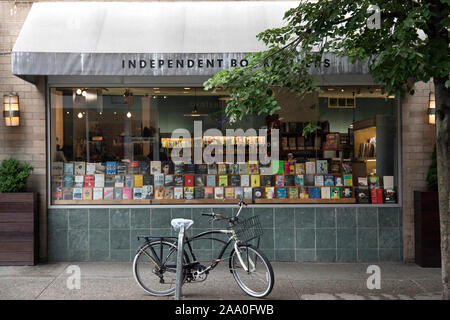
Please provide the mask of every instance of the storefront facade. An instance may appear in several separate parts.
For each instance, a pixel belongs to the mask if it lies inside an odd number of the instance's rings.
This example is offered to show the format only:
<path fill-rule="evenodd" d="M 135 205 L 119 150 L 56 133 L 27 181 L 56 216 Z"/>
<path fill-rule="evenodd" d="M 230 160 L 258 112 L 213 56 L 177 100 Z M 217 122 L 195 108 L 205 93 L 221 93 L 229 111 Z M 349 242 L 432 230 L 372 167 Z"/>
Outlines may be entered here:
<path fill-rule="evenodd" d="M 233 215 L 237 195 L 242 194 L 249 204 L 242 215 L 259 215 L 264 232 L 260 246 L 270 259 L 280 261 L 359 262 L 414 260 L 412 205 L 412 190 L 423 189 L 433 143 L 433 125 L 428 124 L 427 111 L 430 86 L 416 83 L 416 94 L 401 100 L 385 96 L 382 85 L 373 82 L 364 64 L 349 65 L 345 60 L 327 54 L 322 65 L 311 69 L 324 93 L 301 98 L 277 92 L 277 98 L 282 108 L 277 117 L 254 116 L 230 126 L 223 112 L 227 94 L 203 92 L 202 83 L 219 70 L 237 65 L 244 66 L 246 53 L 262 49 L 253 35 L 280 23 L 277 19 L 296 2 L 139 3 L 81 4 L 44 2 L 32 6 L 3 3 L 9 20 L 18 29 L 7 38 L 15 44 L 11 54 L 1 57 L 5 75 L 0 85 L 4 93 L 15 91 L 20 96 L 21 127 L 2 127 L 1 158 L 13 156 L 36 167 L 29 187 L 40 195 L 40 237 L 41 259 L 52 261 L 131 261 L 138 244 L 136 235 L 171 235 L 170 220 L 182 216 L 194 220 L 193 233 L 224 226 L 200 215 L 211 210 L 228 215 Z M 243 149 L 244 159 L 227 161 L 224 156 L 212 167 L 202 161 L 179 163 L 172 158 L 174 143 L 182 141 L 183 155 L 192 150 L 190 160 L 195 158 L 195 139 L 174 137 L 173 130 L 181 128 L 194 136 L 196 125 L 201 125 L 200 155 L 220 141 L 222 151 Z M 256 163 L 249 158 L 251 147 L 262 148 L 275 137 L 262 135 L 259 129 L 279 129 L 279 162 Z M 227 129 L 256 129 L 256 135 L 222 137 Z M 313 120 L 322 127 L 309 137 L 303 138 L 300 131 Z M 203 259 L 210 259 L 215 249 L 212 242 L 202 247 Z M 386 190 L 395 190 L 394 197 L 386 196 Z M 116 28 L 121 18 L 127 27 Z"/>

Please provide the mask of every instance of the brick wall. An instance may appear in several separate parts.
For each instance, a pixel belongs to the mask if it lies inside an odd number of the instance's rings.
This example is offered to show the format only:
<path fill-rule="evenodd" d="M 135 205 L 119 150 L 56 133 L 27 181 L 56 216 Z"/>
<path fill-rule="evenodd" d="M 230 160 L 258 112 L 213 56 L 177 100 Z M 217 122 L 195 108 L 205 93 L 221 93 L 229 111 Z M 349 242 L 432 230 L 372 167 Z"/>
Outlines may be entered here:
<path fill-rule="evenodd" d="M 429 99 L 429 93 L 433 90 L 433 86 L 432 82 L 427 83 L 419 82 L 415 84 L 415 95 L 406 95 L 402 102 L 402 163 L 403 211 L 403 257 L 405 261 L 414 262 L 414 191 L 426 191 L 426 177 L 431 161 L 431 157 L 436 138 L 435 129 L 435 125 L 428 124 L 428 116 L 427 112 Z"/>

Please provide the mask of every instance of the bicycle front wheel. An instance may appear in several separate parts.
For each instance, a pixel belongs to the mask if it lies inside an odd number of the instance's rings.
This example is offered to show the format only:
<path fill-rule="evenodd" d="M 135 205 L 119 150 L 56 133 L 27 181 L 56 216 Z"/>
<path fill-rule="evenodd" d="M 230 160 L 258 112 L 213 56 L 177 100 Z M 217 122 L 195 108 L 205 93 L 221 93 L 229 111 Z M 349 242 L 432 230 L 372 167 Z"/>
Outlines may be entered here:
<path fill-rule="evenodd" d="M 175 293 L 176 274 L 177 248 L 176 244 L 166 241 L 152 241 L 141 246 L 138 250 L 133 262 L 133 270 L 136 281 L 145 291 L 153 295 L 160 296 L 165 296 Z M 184 264 L 187 263 L 187 257 L 184 255 Z"/>
<path fill-rule="evenodd" d="M 274 275 L 272 267 L 266 256 L 257 248 L 251 245 L 241 244 L 238 248 L 240 255 L 234 250 L 230 253 L 230 269 L 238 285 L 244 292 L 253 297 L 261 298 L 269 295 L 273 288 L 274 284 Z"/>

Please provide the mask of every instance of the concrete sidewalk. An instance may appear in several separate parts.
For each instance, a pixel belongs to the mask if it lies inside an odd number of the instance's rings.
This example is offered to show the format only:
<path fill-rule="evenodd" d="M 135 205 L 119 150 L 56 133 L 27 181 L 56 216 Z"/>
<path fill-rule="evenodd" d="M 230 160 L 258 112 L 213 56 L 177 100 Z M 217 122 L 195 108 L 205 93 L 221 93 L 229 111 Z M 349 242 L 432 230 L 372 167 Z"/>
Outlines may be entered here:
<path fill-rule="evenodd" d="M 368 290 L 366 283 L 370 274 L 366 273 L 369 264 L 357 263 L 333 263 L 329 264 L 317 263 L 273 263 L 275 278 L 275 286 L 268 299 L 281 300 L 310 300 L 315 299 L 362 300 L 371 300 L 386 299 L 390 300 L 433 299 L 440 299 L 441 289 L 441 276 L 440 269 L 421 268 L 412 264 L 390 263 L 377 263 L 381 270 L 381 289 Z M 153 297 L 144 292 L 134 280 L 131 262 L 69 262 L 61 263 L 42 264 L 31 267 L 10 267 L 0 266 L 0 299 L 161 299 L 173 299 L 173 297 Z M 183 299 L 199 300 L 204 299 L 220 300 L 224 299 L 237 300 L 252 299 L 239 288 L 226 268 L 226 264 L 222 262 L 208 277 L 205 282 L 186 284 L 183 288 Z M 78 265 L 81 270 L 81 289 L 69 290 L 66 285 L 69 275 L 66 271 L 69 265 Z"/>

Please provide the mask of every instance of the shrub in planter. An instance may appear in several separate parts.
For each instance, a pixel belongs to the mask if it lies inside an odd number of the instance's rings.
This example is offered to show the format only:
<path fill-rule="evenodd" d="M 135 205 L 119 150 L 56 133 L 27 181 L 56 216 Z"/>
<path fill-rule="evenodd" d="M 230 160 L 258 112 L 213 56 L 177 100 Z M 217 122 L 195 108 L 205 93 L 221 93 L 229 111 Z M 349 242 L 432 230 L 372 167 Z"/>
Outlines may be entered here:
<path fill-rule="evenodd" d="M 12 158 L 4 160 L 0 163 L 0 193 L 10 193 L 23 192 L 26 186 L 27 180 L 31 174 L 33 168 L 30 164 L 22 163 L 16 159 Z"/>

